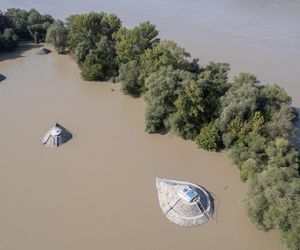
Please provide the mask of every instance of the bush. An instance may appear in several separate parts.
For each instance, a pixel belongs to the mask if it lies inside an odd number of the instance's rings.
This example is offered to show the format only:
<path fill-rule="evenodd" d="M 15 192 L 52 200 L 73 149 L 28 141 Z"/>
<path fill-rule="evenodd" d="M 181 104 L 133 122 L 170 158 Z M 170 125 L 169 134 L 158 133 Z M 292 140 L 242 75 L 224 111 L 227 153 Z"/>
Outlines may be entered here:
<path fill-rule="evenodd" d="M 175 103 L 182 88 L 182 82 L 192 78 L 192 74 L 188 72 L 181 70 L 174 70 L 170 65 L 169 67 L 165 67 L 156 72 L 151 74 L 146 80 L 145 84 L 147 88 L 147 90 L 144 96 L 147 103 L 146 112 L 145 119 L 146 117 L 146 131 L 152 133 L 157 132 L 160 130 L 164 130 L 169 129 L 169 121 L 171 116 L 176 112 L 176 108 Z"/>
<path fill-rule="evenodd" d="M 209 151 L 218 151 L 216 150 L 220 149 L 220 137 L 217 128 L 214 123 L 210 123 L 210 124 L 203 126 L 201 130 L 199 135 L 195 138 L 196 143 L 200 146 L 199 147 Z"/>
<path fill-rule="evenodd" d="M 204 92 L 202 86 L 193 80 L 187 80 L 183 82 L 183 89 L 178 96 L 177 101 L 176 99 L 175 104 L 177 111 L 172 116 L 170 120 L 172 129 L 179 135 L 186 139 L 194 139 L 199 132 L 202 125 L 206 120 L 205 112 L 206 106 Z"/>
<path fill-rule="evenodd" d="M 240 174 L 240 178 L 244 183 L 250 177 L 255 175 L 256 173 L 260 172 L 261 168 L 257 165 L 257 163 L 254 159 L 250 158 L 249 158 L 242 164 Z"/>
<path fill-rule="evenodd" d="M 10 28 L 6 29 L 5 29 L 2 35 L 0 33 L 0 52 L 1 50 L 6 51 L 13 51 L 16 47 L 17 49 L 18 43 L 18 39 L 16 35 L 15 34 L 14 30 Z"/>
<path fill-rule="evenodd" d="M 139 71 L 139 67 L 138 62 L 134 60 L 120 66 L 119 71 L 119 75 L 118 80 L 121 81 L 121 88 L 124 94 L 134 96 L 139 96 L 142 90 L 141 89 L 141 85 L 139 79 L 138 81 Z"/>
<path fill-rule="evenodd" d="M 76 62 L 80 65 L 84 62 L 86 58 L 89 53 L 90 49 L 90 44 L 88 42 L 84 41 L 83 41 L 79 43 L 78 44 L 75 49 L 75 58 Z"/>
<path fill-rule="evenodd" d="M 48 28 L 46 36 L 46 42 L 51 44 L 54 46 L 58 53 L 64 53 L 67 45 L 68 39 L 68 33 L 67 29 L 64 26 L 63 22 L 60 21 L 56 21 Z"/>
<path fill-rule="evenodd" d="M 103 75 L 102 68 L 101 64 L 96 63 L 93 59 L 92 56 L 88 56 L 82 66 L 82 70 L 81 74 L 84 80 L 89 81 L 97 81 L 102 80 L 104 76 Z"/>

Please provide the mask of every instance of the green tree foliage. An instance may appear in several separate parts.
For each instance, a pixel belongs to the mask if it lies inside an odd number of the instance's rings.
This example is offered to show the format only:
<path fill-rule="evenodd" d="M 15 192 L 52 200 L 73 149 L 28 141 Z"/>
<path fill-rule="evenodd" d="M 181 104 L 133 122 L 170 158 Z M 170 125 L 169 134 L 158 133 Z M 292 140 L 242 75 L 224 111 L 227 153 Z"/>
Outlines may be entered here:
<path fill-rule="evenodd" d="M 85 80 L 90 80 L 94 81 L 99 80 L 104 80 L 111 76 L 116 75 L 118 70 L 116 63 L 115 41 L 113 39 L 114 34 L 121 28 L 121 21 L 116 15 L 112 14 L 91 12 L 91 13 L 70 16 L 67 21 L 69 33 L 69 40 L 70 48 L 75 54 L 76 60 L 82 67 L 82 75 Z M 95 71 L 99 69 L 99 73 Z"/>
<path fill-rule="evenodd" d="M 228 73 L 230 69 L 230 67 L 228 63 L 221 63 L 209 62 L 201 72 L 198 78 L 202 81 L 206 81 L 211 85 L 212 85 L 211 91 L 212 91 L 220 96 L 224 94 L 227 89 L 228 89 L 229 85 L 227 81 L 228 79 Z"/>
<path fill-rule="evenodd" d="M 68 40 L 68 31 L 64 25 L 63 22 L 58 20 L 51 25 L 50 26 L 47 31 L 46 38 L 46 42 L 51 44 L 54 46 L 58 53 L 64 53 L 67 46 Z"/>
<path fill-rule="evenodd" d="M 6 13 L 5 11 L 5 16 L 6 16 L 11 20 L 13 27 L 12 27 L 15 31 L 16 35 L 20 38 L 19 39 L 29 40 L 32 39 L 32 38 L 27 27 L 28 25 L 28 20 L 27 20 L 29 15 L 28 11 L 19 9 L 11 8 L 12 9 L 7 9 Z"/>
<path fill-rule="evenodd" d="M 92 54 L 89 54 L 83 64 L 81 74 L 83 79 L 87 81 L 98 81 L 103 79 L 104 77 L 102 66 L 97 61 L 96 55 Z"/>
<path fill-rule="evenodd" d="M 97 45 L 95 44 L 101 40 L 102 36 L 106 36 L 109 40 L 113 40 L 112 39 L 113 34 L 119 30 L 121 26 L 121 21 L 116 15 L 112 14 L 91 12 L 86 14 L 77 15 L 73 15 L 68 18 L 67 21 L 69 32 L 70 48 L 74 51 L 78 45 L 83 42 L 87 45 L 89 49 L 92 49 Z"/>
<path fill-rule="evenodd" d="M 223 96 L 230 86 L 228 82 L 228 72 L 230 68 L 229 64 L 225 63 L 219 63 L 209 62 L 201 71 L 198 77 L 198 82 L 202 87 L 203 93 L 205 97 L 205 103 L 206 108 L 205 109 L 206 113 L 205 115 L 207 120 L 213 120 L 217 118 L 220 107 L 220 98 Z"/>
<path fill-rule="evenodd" d="M 82 67 L 82 75 L 84 79 L 84 80 L 93 81 L 105 80 L 107 76 L 112 75 L 113 75 L 116 68 L 114 57 L 114 48 L 112 42 L 106 37 L 104 35 L 96 45 L 95 49 L 90 50 L 88 55 L 85 60 Z M 99 71 L 97 74 L 96 71 L 97 68 Z M 89 70 L 88 67 L 92 67 Z"/>
<path fill-rule="evenodd" d="M 13 51 L 18 45 L 18 39 L 13 29 L 9 28 L 5 29 L 4 28 L 4 32 L 1 34 L 0 32 L 0 51 Z"/>
<path fill-rule="evenodd" d="M 196 136 L 195 140 L 199 147 L 209 151 L 218 151 L 216 150 L 220 149 L 220 138 L 219 133 L 215 124 L 213 122 L 208 124 L 207 124 L 202 127 L 200 132 L 198 136 Z"/>
<path fill-rule="evenodd" d="M 22 40 L 32 40 L 37 43 L 41 42 L 45 42 L 46 33 L 49 27 L 55 20 L 49 15 L 41 15 L 37 10 L 33 9 L 28 11 L 19 9 L 12 8 L 7 10 L 4 14 L 10 21 L 11 27 L 14 31 L 18 38 Z"/>
<path fill-rule="evenodd" d="M 54 21 L 54 20 L 51 16 L 47 15 L 42 15 L 37 11 L 35 9 L 31 9 L 28 13 L 29 13 L 27 21 L 27 28 L 31 36 L 36 43 L 45 42 L 45 41 L 47 30 L 49 27 Z"/>
<path fill-rule="evenodd" d="M 253 222 L 266 230 L 276 229 L 280 230 L 283 242 L 291 249 L 298 250 L 300 245 L 299 225 L 300 221 L 300 201 L 299 197 L 300 191 L 300 185 L 299 172 L 293 168 L 285 167 L 269 167 L 258 175 L 250 179 L 247 192 L 244 200 L 246 205 L 248 215 Z"/>
<path fill-rule="evenodd" d="M 262 171 L 261 167 L 257 164 L 256 160 L 252 159 L 253 158 L 249 158 L 241 165 L 240 178 L 244 183 L 249 178 Z"/>
<path fill-rule="evenodd" d="M 294 146 L 292 146 L 290 142 L 287 140 L 283 138 L 278 138 L 273 142 L 271 144 L 267 149 L 268 161 L 268 165 L 272 167 L 276 167 L 278 168 L 283 167 L 287 167 L 292 168 L 297 170 L 299 167 L 300 161 L 299 157 L 299 153 Z"/>
<path fill-rule="evenodd" d="M 116 41 L 116 46 L 117 62 L 120 64 L 125 64 L 132 60 L 138 61 L 141 54 L 143 54 L 146 49 L 150 48 L 158 34 L 158 32 L 153 24 L 148 21 L 142 23 L 138 26 L 132 29 L 132 30 L 124 28 L 121 29 L 117 32 L 115 37 Z"/>
<path fill-rule="evenodd" d="M 266 124 L 265 127 L 266 127 L 265 132 L 268 137 L 273 140 L 278 137 L 282 137 L 286 139 L 290 139 L 295 133 L 295 124 L 294 126 L 296 116 L 296 112 L 293 108 L 286 104 L 282 104 L 280 108 L 277 112 L 274 112 L 270 119 Z"/>
<path fill-rule="evenodd" d="M 139 80 L 138 81 L 139 71 L 139 65 L 137 61 L 133 60 L 125 64 L 122 64 L 119 69 L 119 75 L 118 80 L 121 81 L 121 88 L 124 94 L 134 96 L 139 96 L 141 91 L 141 87 L 142 87 Z"/>
<path fill-rule="evenodd" d="M 182 82 L 193 78 L 192 74 L 188 72 L 180 70 L 175 70 L 170 66 L 166 68 L 161 68 L 158 72 L 152 73 L 146 80 L 147 90 L 145 94 L 145 99 L 148 105 L 147 105 L 145 113 L 145 119 L 146 131 L 152 133 L 160 131 L 165 129 L 169 127 L 169 118 L 176 110 L 175 102 L 182 87 Z"/>
<path fill-rule="evenodd" d="M 235 82 L 229 89 L 221 99 L 221 103 L 220 116 L 217 122 L 219 128 L 224 134 L 228 129 L 228 127 L 231 122 L 238 117 L 243 122 L 250 118 L 253 114 L 257 108 L 257 100 L 259 91 L 256 85 L 255 86 L 256 80 L 254 76 L 247 74 L 241 74 L 235 78 Z M 223 143 L 226 145 L 228 143 Z"/>
<path fill-rule="evenodd" d="M 75 56 L 76 62 L 80 65 L 84 62 L 91 49 L 89 48 L 90 44 L 86 41 L 83 41 L 81 42 L 76 46 L 75 51 Z"/>
<path fill-rule="evenodd" d="M 241 116 L 237 116 L 232 120 L 230 122 L 227 126 L 227 130 L 223 133 L 222 139 L 223 137 L 223 142 L 226 147 L 230 147 L 235 141 L 239 139 L 243 139 L 250 133 L 255 135 L 258 134 L 262 134 L 262 131 L 264 127 L 264 123 L 265 121 L 263 115 L 258 111 L 252 113 L 252 115 L 248 120 L 244 120 Z"/>
<path fill-rule="evenodd" d="M 174 131 L 179 135 L 186 139 L 194 139 L 199 132 L 202 125 L 207 121 L 205 115 L 205 108 L 206 110 L 205 102 L 205 98 L 202 87 L 194 80 L 190 80 L 183 83 L 183 89 L 178 96 L 177 100 L 175 102 L 176 112 L 172 115 L 171 119 L 171 126 Z"/>
<path fill-rule="evenodd" d="M 266 152 L 267 142 L 266 138 L 258 134 L 254 133 L 249 133 L 247 136 L 239 138 L 233 145 L 230 149 L 229 152 L 232 159 L 234 163 L 241 167 L 245 161 L 251 158 L 255 160 L 259 166 L 266 166 L 267 156 Z"/>
<path fill-rule="evenodd" d="M 166 40 L 162 40 L 164 41 L 159 42 L 155 47 L 147 49 L 140 57 L 140 61 L 141 67 L 139 79 L 143 83 L 147 77 L 152 73 L 158 72 L 161 67 L 171 67 L 176 70 L 177 69 L 186 70 L 188 64 L 190 64 L 189 60 L 191 55 L 182 48 L 172 41 Z M 147 84 L 146 87 L 147 90 Z"/>
<path fill-rule="evenodd" d="M 291 103 L 291 97 L 289 97 L 282 87 L 276 84 L 272 85 L 265 85 L 260 87 L 259 102 L 260 109 L 262 110 L 264 115 L 266 116 L 268 120 L 280 109 L 282 105 L 290 105 Z"/>
<path fill-rule="evenodd" d="M 5 16 L 3 12 L 0 9 L 0 34 L 4 32 L 5 29 L 12 28 L 12 23 L 9 17 Z"/>

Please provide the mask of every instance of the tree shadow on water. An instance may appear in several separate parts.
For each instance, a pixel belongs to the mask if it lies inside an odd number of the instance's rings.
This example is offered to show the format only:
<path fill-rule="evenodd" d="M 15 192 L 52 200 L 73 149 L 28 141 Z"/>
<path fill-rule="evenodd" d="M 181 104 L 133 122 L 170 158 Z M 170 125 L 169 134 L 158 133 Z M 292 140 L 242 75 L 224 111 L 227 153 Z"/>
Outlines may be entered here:
<path fill-rule="evenodd" d="M 25 56 L 23 54 L 27 51 L 32 49 L 39 48 L 43 46 L 43 44 L 37 44 L 30 42 L 20 42 L 18 48 L 15 50 L 11 52 L 0 52 L 0 62 L 7 60 L 11 60 L 23 57 Z"/>

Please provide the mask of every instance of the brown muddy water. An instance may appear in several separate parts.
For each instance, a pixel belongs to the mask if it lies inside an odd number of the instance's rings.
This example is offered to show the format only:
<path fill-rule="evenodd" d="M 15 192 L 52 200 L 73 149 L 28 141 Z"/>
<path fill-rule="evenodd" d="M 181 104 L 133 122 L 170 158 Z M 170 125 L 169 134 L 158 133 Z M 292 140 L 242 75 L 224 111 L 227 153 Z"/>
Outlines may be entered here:
<path fill-rule="evenodd" d="M 241 202 L 241 198 L 245 187 L 239 179 L 238 169 L 232 165 L 225 153 L 212 153 L 199 150 L 193 142 L 185 141 L 171 134 L 163 135 L 149 135 L 144 132 L 144 111 L 145 105 L 142 99 L 134 99 L 122 94 L 117 84 L 101 83 L 88 83 L 81 80 L 78 68 L 70 57 L 53 53 L 46 56 L 36 55 L 37 47 L 26 50 L 3 55 L 0 65 L 1 73 L 8 77 L 0 85 L 0 114 L 1 118 L 0 143 L 0 250 L 73 250 L 92 249 L 160 250 L 175 249 L 181 250 L 210 249 L 228 249 L 232 250 L 249 249 L 274 250 L 282 248 L 277 231 L 266 233 L 257 229 L 247 218 Z M 155 176 L 191 181 L 203 186 L 214 195 L 216 210 L 213 221 L 196 228 L 184 228 L 171 223 L 163 215 L 159 206 L 155 184 Z M 57 120 L 74 134 L 74 138 L 56 150 L 41 145 L 41 138 Z"/>

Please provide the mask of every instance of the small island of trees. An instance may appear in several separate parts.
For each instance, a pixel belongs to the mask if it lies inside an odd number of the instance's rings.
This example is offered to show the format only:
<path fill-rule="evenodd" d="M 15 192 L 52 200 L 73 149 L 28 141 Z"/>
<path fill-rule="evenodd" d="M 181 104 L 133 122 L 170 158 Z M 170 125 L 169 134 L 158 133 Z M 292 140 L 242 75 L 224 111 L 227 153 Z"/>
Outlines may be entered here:
<path fill-rule="evenodd" d="M 195 141 L 201 149 L 213 151 L 226 150 L 240 171 L 240 177 L 243 182 L 247 182 L 248 188 L 243 200 L 249 217 L 258 227 L 267 230 L 278 229 L 281 233 L 282 240 L 287 247 L 294 250 L 300 249 L 300 160 L 299 151 L 291 141 L 295 133 L 296 111 L 291 105 L 291 99 L 280 85 L 262 85 L 254 75 L 247 73 L 239 73 L 232 82 L 228 80 L 229 64 L 211 62 L 204 66 L 200 65 L 197 59 L 193 59 L 188 52 L 173 41 L 159 39 L 156 26 L 146 21 L 131 29 L 123 27 L 120 19 L 114 14 L 92 12 L 68 17 L 65 23 L 54 19 L 48 15 L 41 15 L 35 10 L 26 11 L 17 9 L 10 9 L 0 15 L 0 51 L 9 51 L 15 49 L 19 40 L 31 40 L 38 43 L 46 41 L 54 46 L 59 54 L 67 51 L 72 54 L 80 68 L 83 79 L 90 81 L 101 81 L 105 80 L 120 81 L 123 93 L 135 97 L 143 97 L 147 104 L 145 112 L 145 130 L 150 133 L 158 133 L 172 131 L 182 138 Z"/>

